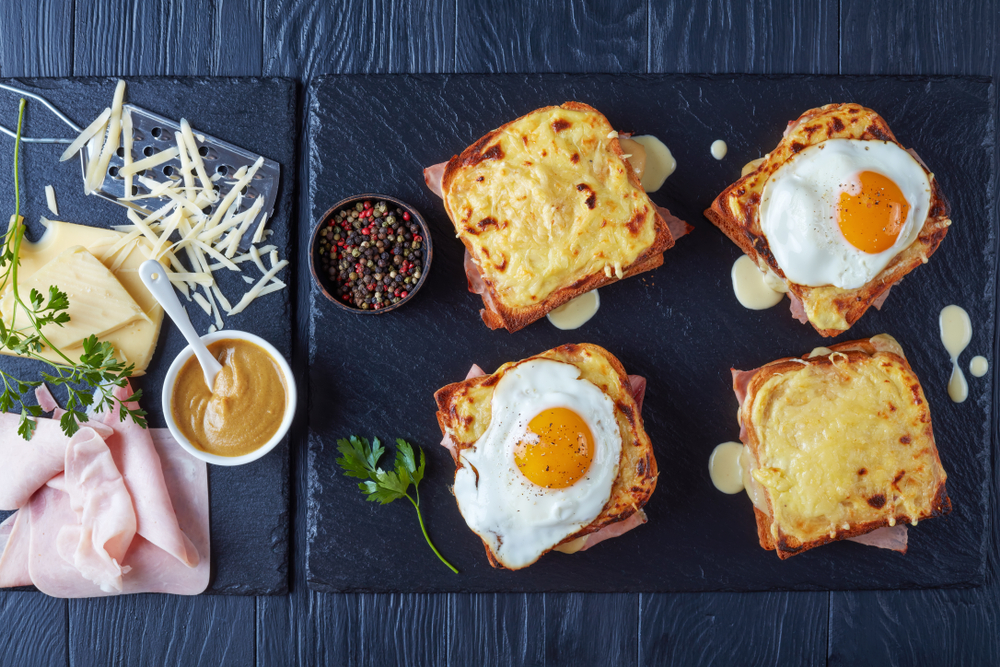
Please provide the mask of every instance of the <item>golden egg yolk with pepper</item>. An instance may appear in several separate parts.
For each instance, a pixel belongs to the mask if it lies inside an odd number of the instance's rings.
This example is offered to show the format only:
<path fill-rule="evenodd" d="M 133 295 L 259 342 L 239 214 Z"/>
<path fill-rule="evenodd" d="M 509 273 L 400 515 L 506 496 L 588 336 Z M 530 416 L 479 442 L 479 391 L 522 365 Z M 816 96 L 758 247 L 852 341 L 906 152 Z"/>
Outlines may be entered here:
<path fill-rule="evenodd" d="M 909 213 L 910 205 L 895 182 L 884 175 L 873 171 L 864 171 L 857 175 L 856 179 L 841 191 L 837 211 L 838 224 L 846 240 L 855 248 L 871 254 L 880 253 L 892 247 L 900 233 Z"/>
<path fill-rule="evenodd" d="M 530 420 L 525 436 L 516 444 L 514 453 L 515 463 L 528 480 L 541 487 L 559 489 L 571 486 L 583 477 L 589 469 L 594 455 L 594 440 L 590 428 L 579 414 L 567 408 L 558 407 L 543 411 Z"/>

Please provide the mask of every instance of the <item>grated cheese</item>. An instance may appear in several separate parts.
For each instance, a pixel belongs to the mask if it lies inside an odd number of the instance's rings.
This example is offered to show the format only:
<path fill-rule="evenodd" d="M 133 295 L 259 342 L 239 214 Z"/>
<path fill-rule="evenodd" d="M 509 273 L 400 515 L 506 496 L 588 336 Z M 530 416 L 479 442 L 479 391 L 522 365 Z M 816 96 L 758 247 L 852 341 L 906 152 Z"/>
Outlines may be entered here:
<path fill-rule="evenodd" d="M 125 214 L 130 224 L 113 226 L 124 234 L 119 238 L 111 238 L 98 251 L 102 260 L 119 267 L 138 245 L 163 263 L 170 282 L 211 319 L 210 332 L 224 329 L 222 310 L 229 316 L 238 314 L 257 298 L 288 287 L 275 276 L 290 263 L 279 258 L 276 246 L 259 244 L 274 233 L 267 228 L 268 214 L 262 211 L 264 200 L 259 197 L 243 210 L 247 202 L 243 193 L 264 163 L 264 157 L 258 157 L 252 165 L 241 165 L 227 180 L 219 173 L 209 174 L 198 148 L 205 137 L 194 132 L 186 119 L 181 119 L 179 131 L 174 132 L 175 145 L 138 160 L 133 157 L 134 129 L 131 113 L 123 107 L 125 82 L 118 81 L 112 106 L 106 109 L 74 141 L 60 159 L 67 159 L 82 149 L 88 150 L 88 169 L 83 181 L 87 193 L 101 186 L 110 158 L 121 144 L 124 148 L 123 166 L 119 172 L 125 180 L 125 190 L 119 202 L 157 200 L 165 202 L 148 214 L 129 209 Z M 263 277 L 240 276 L 250 287 L 234 307 L 212 273 L 223 268 L 240 273 L 244 264 L 253 261 Z M 147 171 L 175 159 L 181 164 L 170 176 Z M 243 238 L 251 238 L 248 251 L 237 255 Z M 47 187 L 50 209 L 58 216 L 54 196 Z M 133 182 L 143 186 L 145 192 L 133 194 Z M 266 254 L 271 265 L 268 270 L 261 257 Z"/>
<path fill-rule="evenodd" d="M 132 163 L 132 154 L 134 138 L 132 118 L 130 110 L 126 109 L 123 116 L 123 169 L 128 169 Z M 127 173 L 124 177 L 124 193 L 126 197 L 131 197 L 133 185 L 133 174 Z"/>
<path fill-rule="evenodd" d="M 179 151 L 176 146 L 161 151 L 153 154 L 153 155 L 133 163 L 127 167 L 123 167 L 120 173 L 123 175 L 135 174 L 162 164 L 178 156 Z"/>
<path fill-rule="evenodd" d="M 52 185 L 46 185 L 45 190 L 47 202 L 47 206 L 52 213 L 57 216 L 59 215 L 56 201 L 54 189 Z"/>
<path fill-rule="evenodd" d="M 67 148 L 60 157 L 60 162 L 65 161 L 77 154 L 92 138 L 102 132 L 111 114 L 111 107 L 104 110 Z"/>

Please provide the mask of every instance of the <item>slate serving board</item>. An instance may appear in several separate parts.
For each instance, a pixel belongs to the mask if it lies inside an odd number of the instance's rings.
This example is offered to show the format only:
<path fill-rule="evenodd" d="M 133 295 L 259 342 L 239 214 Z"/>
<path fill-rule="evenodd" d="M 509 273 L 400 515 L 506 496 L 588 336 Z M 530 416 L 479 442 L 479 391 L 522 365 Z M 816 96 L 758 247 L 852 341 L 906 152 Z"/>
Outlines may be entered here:
<path fill-rule="evenodd" d="M 291 256 L 291 212 L 296 171 L 297 91 L 295 82 L 287 79 L 191 78 L 127 78 L 126 101 L 174 120 L 188 118 L 193 128 L 274 160 L 282 166 L 282 188 L 268 227 L 275 231 L 268 241 L 277 246 L 282 257 Z M 209 466 L 212 578 L 208 592 L 245 595 L 286 593 L 288 585 L 289 451 L 287 442 L 255 463 L 237 467 Z M 104 199 L 84 195 L 79 158 L 57 162 L 66 145 L 22 144 L 22 209 L 33 241 L 44 231 L 37 219 L 41 216 L 102 227 L 125 224 L 125 209 Z M 74 79 L 4 80 L 46 98 L 84 128 L 111 102 L 117 78 Z M 235 317 L 225 319 L 225 328 L 246 330 L 265 338 L 287 357 L 291 355 L 291 287 L 262 298 Z M 164 427 L 160 391 L 169 364 L 187 343 L 166 317 L 148 373 L 133 383 L 145 392 L 141 405 L 149 413 L 150 426 Z M 75 137 L 75 133 L 39 103 L 29 99 L 25 115 L 25 137 Z M 219 271 L 214 275 L 233 304 L 249 287 L 236 272 Z M 17 120 L 17 95 L 0 89 L 0 123 L 15 129 Z M 43 365 L 3 355 L 0 368 L 27 377 L 36 376 Z M 4 157 L 0 183 L 5 209 L 13 213 L 13 171 L 10 157 Z M 211 321 L 194 302 L 186 305 L 197 330 L 206 333 Z M 54 186 L 60 215 L 55 216 L 47 209 L 44 188 L 48 183 Z M 13 140 L 0 140 L 5 155 L 13 153 Z M 243 272 L 254 277 L 258 273 L 255 268 Z"/>
<path fill-rule="evenodd" d="M 990 184 L 993 177 L 993 91 L 989 80 L 969 78 L 539 75 L 399 76 L 330 76 L 313 82 L 309 94 L 309 210 L 301 224 L 313 225 L 336 200 L 361 192 L 385 192 L 417 206 L 431 225 L 436 249 L 427 283 L 411 304 L 385 316 L 360 316 L 335 310 L 314 287 L 310 299 L 310 390 L 307 582 L 325 591 L 439 592 L 678 591 L 966 587 L 984 583 L 994 369 L 984 378 L 970 378 L 970 399 L 958 406 L 945 393 L 951 365 L 939 339 L 937 314 L 948 303 L 961 304 L 971 315 L 975 334 L 961 364 L 980 353 L 990 358 L 997 310 L 995 290 L 997 244 Z M 739 176 L 741 166 L 775 147 L 787 123 L 809 108 L 837 101 L 855 101 L 880 111 L 903 144 L 915 148 L 935 172 L 953 208 L 954 225 L 933 259 L 895 287 L 882 312 L 872 310 L 838 342 L 889 332 L 901 342 L 927 393 L 954 512 L 913 529 L 906 556 L 842 541 L 783 561 L 759 548 L 750 500 L 743 494 L 724 496 L 710 482 L 706 461 L 716 443 L 739 438 L 729 367 L 748 369 L 831 342 L 790 317 L 787 301 L 769 311 L 745 311 L 733 296 L 729 270 L 741 251 L 701 215 L 717 193 Z M 424 187 L 422 168 L 455 155 L 487 131 L 536 108 L 569 100 L 585 101 L 605 113 L 617 130 L 660 136 L 676 157 L 679 168 L 651 198 L 696 227 L 667 252 L 662 268 L 602 289 L 602 307 L 594 319 L 577 331 L 561 332 L 542 320 L 514 334 L 486 329 L 478 315 L 481 299 L 467 292 L 462 249 L 440 201 Z M 660 467 L 658 487 L 646 509 L 650 523 L 580 555 L 549 554 L 526 570 L 515 572 L 491 569 L 479 539 L 465 526 L 449 489 L 454 469 L 435 420 L 434 390 L 463 378 L 472 362 L 488 370 L 567 342 L 595 342 L 617 355 L 628 371 L 649 378 L 643 415 Z M 354 481 L 339 473 L 335 440 L 352 434 L 407 439 L 424 447 L 429 462 L 420 497 L 429 532 L 440 550 L 462 573 L 455 576 L 438 562 L 421 537 L 412 507 L 403 501 L 383 507 L 365 502 Z M 723 138 L 730 148 L 724 161 L 713 160 L 708 147 Z M 308 268 L 300 261 L 299 280 L 308 280 Z"/>

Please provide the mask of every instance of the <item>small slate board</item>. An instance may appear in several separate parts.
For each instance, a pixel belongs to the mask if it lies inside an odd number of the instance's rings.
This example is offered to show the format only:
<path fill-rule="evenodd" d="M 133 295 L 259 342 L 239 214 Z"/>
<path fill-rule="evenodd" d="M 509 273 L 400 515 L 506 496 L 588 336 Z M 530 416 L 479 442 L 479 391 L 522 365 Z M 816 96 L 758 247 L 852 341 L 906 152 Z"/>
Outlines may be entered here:
<path fill-rule="evenodd" d="M 281 163 L 282 187 L 268 227 L 275 231 L 268 241 L 277 246 L 283 259 L 289 257 L 292 237 L 290 223 L 296 170 L 297 92 L 295 81 L 284 79 L 186 78 L 127 79 L 126 101 L 177 121 L 188 118 L 194 130 L 225 140 Z M 289 452 L 287 441 L 267 456 L 251 464 L 235 467 L 209 466 L 212 578 L 208 592 L 245 595 L 285 593 L 288 586 Z M 126 225 L 125 209 L 100 197 L 84 195 L 79 157 L 59 163 L 64 144 L 22 144 L 22 213 L 27 221 L 29 238 L 36 240 L 44 230 L 38 221 L 40 216 L 95 226 Z M 9 84 L 45 97 L 80 126 L 86 127 L 112 100 L 117 79 L 76 79 L 5 80 Z M 291 287 L 255 301 L 245 312 L 225 320 L 225 328 L 250 331 L 273 343 L 287 358 L 291 354 Z M 146 375 L 133 383 L 145 393 L 140 405 L 150 413 L 150 426 L 164 427 L 160 391 L 168 366 L 186 344 L 176 327 L 165 317 L 155 354 Z M 75 138 L 75 133 L 40 103 L 29 99 L 25 114 L 24 136 Z M 249 265 L 242 275 L 221 270 L 215 274 L 222 290 L 234 304 L 249 287 L 240 276 L 260 274 Z M 17 94 L 0 90 L 0 122 L 13 130 L 17 122 Z M 26 378 L 36 376 L 43 365 L 3 355 L 0 368 Z M 6 157 L 0 177 L 0 188 L 10 214 L 14 206 L 11 158 Z M 206 332 L 212 322 L 196 303 L 185 304 L 197 331 Z M 54 185 L 60 215 L 55 216 L 47 209 L 44 187 Z M 6 138 L 0 142 L 12 156 L 13 141 Z"/>
<path fill-rule="evenodd" d="M 308 582 L 324 591 L 463 592 L 795 590 L 959 587 L 983 584 L 986 560 L 993 377 L 970 378 L 970 398 L 954 405 L 945 393 L 951 365 L 938 336 L 938 314 L 948 303 L 960 303 L 971 315 L 975 333 L 961 364 L 976 354 L 991 355 L 997 309 L 995 299 L 996 231 L 992 223 L 993 95 L 989 80 L 962 78 L 545 75 L 471 76 L 340 76 L 317 80 L 310 91 L 310 225 L 340 198 L 363 192 L 386 192 L 422 210 L 433 230 L 436 251 L 427 283 L 411 304 L 386 315 L 364 316 L 336 311 L 314 287 L 311 297 Z M 788 122 L 807 109 L 836 101 L 857 101 L 882 113 L 902 143 L 917 150 L 936 174 L 953 207 L 954 226 L 930 263 L 896 286 L 882 311 L 870 310 L 842 341 L 888 332 L 901 342 L 933 406 L 934 428 L 955 511 L 911 530 L 908 555 L 842 541 L 783 561 L 759 547 L 750 502 L 744 493 L 728 497 L 712 488 L 706 463 L 715 444 L 739 437 L 729 367 L 747 369 L 830 342 L 790 317 L 787 303 L 766 311 L 745 311 L 733 296 L 729 270 L 741 251 L 701 215 L 720 190 L 739 177 L 741 166 L 774 148 Z M 617 130 L 657 135 L 672 149 L 679 168 L 652 198 L 696 227 L 666 253 L 663 267 L 601 290 L 602 307 L 594 319 L 577 331 L 558 331 L 544 319 L 515 334 L 488 330 L 479 319 L 480 297 L 467 293 L 462 248 L 440 202 L 423 184 L 422 167 L 446 160 L 488 131 L 533 109 L 567 100 L 585 101 L 605 113 Z M 619 357 L 627 371 L 649 378 L 643 415 L 660 467 L 658 487 L 646 509 L 650 523 L 580 555 L 549 554 L 525 571 L 492 570 L 478 538 L 467 528 L 449 491 L 453 468 L 435 419 L 434 390 L 463 378 L 473 362 L 488 370 L 568 342 L 595 342 Z M 405 500 L 385 507 L 365 502 L 354 481 L 339 473 L 335 440 L 352 434 L 407 439 L 423 447 L 429 459 L 420 497 L 428 530 L 440 551 L 462 571 L 456 576 L 441 565 L 423 542 L 413 509 Z M 730 146 L 725 160 L 713 160 L 708 148 L 718 138 Z"/>

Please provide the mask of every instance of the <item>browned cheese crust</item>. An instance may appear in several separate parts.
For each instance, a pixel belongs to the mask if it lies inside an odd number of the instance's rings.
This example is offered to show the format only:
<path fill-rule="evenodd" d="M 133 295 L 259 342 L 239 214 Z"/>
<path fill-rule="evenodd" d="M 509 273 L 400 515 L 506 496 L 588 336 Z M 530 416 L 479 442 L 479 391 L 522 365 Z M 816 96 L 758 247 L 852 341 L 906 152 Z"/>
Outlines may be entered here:
<path fill-rule="evenodd" d="M 916 240 L 896 256 L 874 279 L 857 289 L 843 289 L 833 286 L 810 287 L 789 281 L 776 262 L 760 225 L 759 208 L 765 183 L 788 159 L 808 146 L 832 139 L 878 140 L 895 143 L 902 148 L 883 118 L 872 110 L 854 103 L 828 105 L 805 112 L 792 126 L 790 131 L 756 168 L 725 189 L 705 212 L 706 217 L 744 251 L 762 270 L 769 269 L 784 281 L 789 291 L 801 300 L 811 323 L 823 337 L 837 336 L 854 324 L 884 292 L 931 256 L 944 238 L 951 223 L 949 206 L 936 180 L 919 159 L 920 164 L 928 174 L 931 186 L 931 201 L 927 217 Z"/>
<path fill-rule="evenodd" d="M 862 535 L 882 527 L 911 523 L 943 515 L 951 511 L 952 506 L 946 490 L 946 474 L 942 466 L 933 434 L 929 408 L 920 383 L 907 361 L 899 344 L 889 336 L 880 335 L 869 339 L 841 343 L 828 347 L 838 355 L 780 359 L 763 366 L 749 382 L 746 398 L 740 410 L 740 419 L 746 430 L 744 441 L 758 466 L 763 459 L 767 443 L 762 442 L 760 431 L 752 416 L 757 392 L 773 377 L 798 372 L 809 366 L 834 370 L 874 359 L 878 365 L 892 372 L 898 371 L 904 379 L 909 405 L 884 405 L 878 414 L 888 425 L 891 413 L 908 415 L 905 426 L 906 434 L 899 438 L 899 443 L 868 443 L 870 448 L 881 448 L 884 458 L 898 463 L 901 458 L 889 453 L 890 448 L 901 447 L 906 453 L 903 458 L 908 461 L 901 469 L 885 470 L 876 450 L 868 458 L 873 463 L 856 471 L 857 479 L 847 482 L 865 488 L 862 480 L 888 475 L 884 487 L 877 485 L 868 488 L 862 498 L 856 499 L 849 527 L 838 526 L 833 535 L 825 534 L 805 540 L 790 534 L 790 527 L 779 524 L 775 530 L 772 518 L 775 514 L 772 492 L 763 493 L 768 505 L 767 514 L 754 505 L 759 542 L 764 549 L 776 551 L 779 558 L 784 559 L 828 543 Z M 904 497 L 919 499 L 908 512 L 900 505 Z"/>
<path fill-rule="evenodd" d="M 549 359 L 574 365 L 581 371 L 580 377 L 592 383 L 610 397 L 615 406 L 615 416 L 623 439 L 618 475 L 613 484 L 611 496 L 601 512 L 593 522 L 563 540 L 560 544 L 567 543 L 630 517 L 644 506 L 656 487 L 658 470 L 650 439 L 644 429 L 642 417 L 631 392 L 628 376 L 618 359 L 602 347 L 585 343 L 563 345 L 517 362 L 504 363 L 495 373 L 447 385 L 434 393 L 438 409 L 436 416 L 443 434 L 455 442 L 457 452 L 473 447 L 489 424 L 493 390 L 508 369 L 532 359 Z M 488 558 L 493 567 L 502 567 L 484 541 Z"/>
<path fill-rule="evenodd" d="M 588 105 L 570 101 L 561 105 L 541 108 L 491 131 L 448 162 L 442 180 L 445 208 L 460 238 L 472 257 L 484 281 L 482 319 L 492 329 L 505 328 L 511 332 L 519 330 L 581 294 L 607 284 L 660 266 L 663 261 L 663 251 L 673 246 L 674 240 L 666 224 L 642 188 L 607 118 Z M 648 235 L 650 242 L 633 260 L 620 266 L 620 273 L 591 270 L 584 272 L 573 269 L 560 275 L 559 286 L 551 291 L 544 290 L 542 295 L 529 304 L 514 304 L 497 286 L 497 282 L 510 267 L 511 253 L 522 253 L 523 249 L 509 243 L 506 237 L 522 222 L 516 212 L 507 209 L 490 213 L 472 206 L 464 193 L 456 194 L 457 189 L 468 190 L 471 182 L 500 178 L 491 170 L 513 157 L 505 155 L 502 145 L 525 119 L 560 110 L 586 112 L 586 116 L 577 122 L 585 123 L 586 149 L 598 152 L 618 177 L 599 176 L 601 183 L 621 181 L 610 196 L 635 207 L 635 215 L 625 220 L 610 216 L 600 221 L 600 230 L 614 230 L 615 234 Z M 594 179 L 588 160 L 578 158 L 567 168 L 580 176 L 572 180 L 579 183 L 571 193 L 547 191 L 539 185 L 530 209 L 535 210 L 549 206 L 562 211 L 566 202 L 574 199 L 587 200 L 592 212 L 594 192 L 585 183 Z M 568 162 L 558 143 L 536 148 L 525 134 L 523 150 L 540 169 L 543 165 L 566 171 Z M 551 124 L 557 141 L 573 129 L 569 121 L 557 119 Z M 597 214 L 603 213 L 607 204 L 597 201 Z M 575 256 L 579 250 L 567 248 L 561 251 Z"/>

